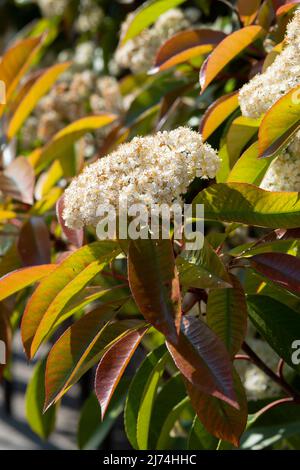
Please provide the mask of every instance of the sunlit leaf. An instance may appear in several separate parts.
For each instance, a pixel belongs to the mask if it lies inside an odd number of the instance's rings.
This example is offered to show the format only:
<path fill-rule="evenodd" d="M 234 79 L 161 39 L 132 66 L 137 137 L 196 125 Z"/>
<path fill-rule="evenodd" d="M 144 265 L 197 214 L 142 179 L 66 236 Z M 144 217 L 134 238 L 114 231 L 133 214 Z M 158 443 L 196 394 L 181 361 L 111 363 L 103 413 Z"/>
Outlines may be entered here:
<path fill-rule="evenodd" d="M 208 109 L 204 115 L 200 127 L 200 131 L 204 140 L 207 140 L 210 136 L 239 106 L 238 99 L 238 92 L 234 92 L 223 96 L 215 101 Z"/>
<path fill-rule="evenodd" d="M 47 69 L 36 81 L 30 89 L 27 94 L 16 109 L 14 114 L 10 121 L 7 133 L 8 138 L 11 139 L 15 136 L 40 99 L 44 96 L 56 81 L 59 76 L 70 66 L 70 63 L 62 63 L 53 66 Z"/>
<path fill-rule="evenodd" d="M 79 248 L 83 245 L 84 231 L 83 229 L 72 229 L 66 226 L 63 218 L 62 215 L 64 208 L 64 198 L 62 195 L 57 202 L 56 207 L 56 212 L 58 220 L 62 228 L 62 230 L 65 236 L 66 236 L 70 243 Z"/>
<path fill-rule="evenodd" d="M 227 182 L 236 182 L 253 184 L 259 186 L 272 160 L 273 159 L 258 159 L 258 142 L 255 142 L 245 151 L 237 161 L 231 171 L 228 177 Z"/>
<path fill-rule="evenodd" d="M 299 193 L 295 192 L 287 193 L 288 192 L 277 193 L 266 191 L 249 184 L 235 183 L 231 183 L 225 184 L 222 183 L 213 185 L 199 193 L 194 200 L 192 204 L 204 204 L 206 220 L 218 220 L 228 222 L 236 222 L 264 227 L 275 228 L 295 228 L 299 227 L 300 207 Z"/>
<path fill-rule="evenodd" d="M 33 204 L 33 195 L 35 180 L 34 172 L 32 167 L 28 161 L 25 157 L 17 157 L 0 175 L 0 187 L 2 192 L 7 196 L 22 202 L 26 204 Z"/>
<path fill-rule="evenodd" d="M 68 301 L 78 292 L 85 287 L 90 280 L 112 259 L 120 253 L 120 249 L 117 243 L 110 241 L 102 241 L 93 243 L 85 246 L 76 251 L 61 263 L 50 276 L 41 283 L 35 291 L 27 304 L 23 317 L 21 327 L 23 344 L 28 357 L 32 357 L 53 326 L 58 320 L 59 315 Z"/>
<path fill-rule="evenodd" d="M 146 330 L 135 330 L 130 332 L 114 344 L 102 357 L 97 368 L 95 379 L 95 392 L 101 407 L 101 414 L 103 419 L 111 399 L 120 380 L 128 364 L 140 342 Z"/>
<path fill-rule="evenodd" d="M 168 39 L 160 48 L 157 53 L 154 65 L 154 71 L 162 71 L 179 64 L 187 61 L 195 57 L 198 57 L 204 54 L 207 54 L 212 51 L 213 47 L 221 41 L 225 36 L 224 32 L 215 31 L 208 29 L 194 29 L 180 32 Z"/>
<path fill-rule="evenodd" d="M 188 442 L 188 450 L 216 450 L 218 445 L 219 440 L 207 431 L 199 419 L 196 414 L 193 422 L 192 427 L 190 431 Z"/>
<path fill-rule="evenodd" d="M 297 86 L 275 103 L 266 114 L 263 119 L 259 131 L 259 153 L 260 157 L 268 157 L 276 155 L 285 147 L 287 143 L 295 134 L 300 128 L 300 86 Z"/>
<path fill-rule="evenodd" d="M 263 29 L 259 26 L 251 25 L 234 32 L 223 40 L 212 52 L 202 67 L 200 75 L 200 84 L 203 92 L 207 87 L 225 67 L 227 65 L 258 38 L 263 33 Z"/>
<path fill-rule="evenodd" d="M 0 300 L 2 300 L 17 292 L 34 283 L 41 280 L 44 277 L 50 274 L 57 266 L 56 264 L 44 265 L 30 267 L 21 269 L 11 272 L 0 278 Z"/>

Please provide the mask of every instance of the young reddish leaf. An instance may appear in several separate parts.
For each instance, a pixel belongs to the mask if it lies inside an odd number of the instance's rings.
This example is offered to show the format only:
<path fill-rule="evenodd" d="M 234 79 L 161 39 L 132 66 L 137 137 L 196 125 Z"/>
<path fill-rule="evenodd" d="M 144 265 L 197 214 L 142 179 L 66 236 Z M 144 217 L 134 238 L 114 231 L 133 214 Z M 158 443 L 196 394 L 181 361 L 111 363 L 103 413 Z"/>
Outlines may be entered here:
<path fill-rule="evenodd" d="M 72 229 L 66 226 L 63 218 L 62 215 L 64 208 L 64 196 L 62 195 L 58 200 L 56 204 L 56 212 L 57 218 L 61 226 L 62 230 L 64 234 L 71 244 L 72 244 L 78 248 L 79 248 L 83 245 L 84 235 L 84 230 L 82 229 Z"/>
<path fill-rule="evenodd" d="M 214 46 L 220 42 L 226 36 L 223 32 L 210 30 L 211 29 L 196 29 L 179 32 L 166 41 L 159 49 L 156 56 L 155 63 L 153 71 L 162 71 L 191 59 L 211 52 Z"/>
<path fill-rule="evenodd" d="M 228 403 L 232 406 L 238 408 L 238 404 L 236 400 L 236 395 L 233 386 L 232 367 L 229 355 L 224 345 L 212 330 L 202 321 L 192 316 L 187 315 L 182 318 L 182 326 L 178 344 L 174 345 L 169 342 L 167 344 L 170 352 L 176 365 L 185 378 L 195 386 L 199 391 L 218 398 Z"/>
<path fill-rule="evenodd" d="M 12 331 L 9 319 L 9 312 L 6 310 L 4 305 L 0 303 L 0 383 L 2 378 L 2 377 L 5 366 L 8 363 L 11 351 L 12 339 Z M 4 358 L 4 362 L 2 362 L 3 360 Z"/>
<path fill-rule="evenodd" d="M 233 358 L 240 349 L 246 334 L 247 324 L 247 308 L 244 290 L 238 279 L 232 275 L 230 277 L 233 288 L 229 289 L 213 289 L 209 292 L 207 308 L 207 324 L 217 335 L 224 343 L 232 358 Z"/>
<path fill-rule="evenodd" d="M 48 276 L 57 266 L 56 264 L 50 264 L 48 265 L 42 265 L 20 269 L 14 271 L 0 278 L 0 301 L 19 291 L 28 286 L 40 280 L 44 277 Z"/>
<path fill-rule="evenodd" d="M 273 253 L 266 253 L 253 256 L 250 260 L 252 267 L 257 271 L 283 287 L 292 291 L 300 293 L 300 259 L 294 256 L 288 255 L 290 254 L 271 252 Z"/>
<path fill-rule="evenodd" d="M 260 126 L 259 133 L 259 157 L 269 157 L 278 154 L 287 144 L 292 137 L 300 128 L 300 86 L 297 86 L 277 101 L 265 115 Z"/>
<path fill-rule="evenodd" d="M 298 228 L 299 224 L 300 210 L 299 192 L 284 192 L 278 193 L 263 190 L 253 185 L 240 183 L 214 184 L 199 193 L 193 201 L 193 204 L 205 204 L 205 220 L 217 220 L 229 222 L 235 222 L 276 229 L 281 228 Z"/>
<path fill-rule="evenodd" d="M 249 25 L 252 24 L 257 16 L 261 2 L 261 0 L 238 0 L 237 5 L 238 10 L 240 18 L 245 27 Z"/>
<path fill-rule="evenodd" d="M 60 63 L 53 66 L 45 70 L 45 72 L 37 79 L 24 98 L 20 103 L 12 117 L 9 123 L 7 134 L 8 139 L 12 139 L 17 133 L 20 129 L 22 125 L 40 99 L 45 95 L 55 82 L 60 74 L 61 75 L 70 65 L 70 62 L 65 63 Z"/>
<path fill-rule="evenodd" d="M 81 248 L 72 254 L 56 267 L 55 271 L 42 282 L 35 291 L 27 304 L 23 317 L 21 327 L 23 344 L 28 357 L 32 357 L 52 327 L 57 321 L 60 314 L 67 302 L 87 284 L 110 260 L 115 258 L 120 252 L 118 244 L 112 241 L 101 241 L 92 243 Z"/>
<path fill-rule="evenodd" d="M 200 74 L 200 84 L 203 92 L 207 87 L 225 67 L 230 62 L 259 37 L 263 33 L 263 29 L 260 26 L 252 25 L 234 32 L 223 40 L 213 51 L 203 65 Z"/>
<path fill-rule="evenodd" d="M 20 231 L 18 243 L 18 248 L 23 264 L 28 266 L 49 264 L 51 259 L 51 246 L 48 228 L 43 219 L 39 217 L 33 217 L 25 223 Z"/>
<path fill-rule="evenodd" d="M 128 275 L 131 291 L 137 305 L 147 321 L 166 336 L 170 340 L 176 343 L 180 327 L 181 311 L 181 303 L 180 288 L 171 241 L 167 239 L 153 240 L 149 238 L 147 239 L 140 239 L 130 242 L 128 258 Z"/>
<path fill-rule="evenodd" d="M 116 313 L 112 308 L 119 308 L 126 300 L 123 299 L 100 307 L 94 311 L 87 314 L 66 330 L 52 348 L 48 356 L 46 370 L 46 392 L 45 409 L 61 398 L 70 387 L 79 380 L 82 375 L 95 364 L 106 351 L 118 340 L 132 330 L 141 328 L 144 324 L 140 321 L 132 320 L 127 320 L 114 322 L 110 321 Z"/>
<path fill-rule="evenodd" d="M 143 336 L 147 330 L 143 329 L 141 330 L 136 330 L 130 331 L 113 344 L 102 357 L 97 368 L 95 379 L 95 392 L 101 407 L 101 414 L 103 419 L 114 392 L 129 362 L 140 343 Z"/>
<path fill-rule="evenodd" d="M 0 79 L 6 84 L 6 103 L 8 103 L 20 81 L 27 71 L 39 49 L 40 49 L 42 42 L 42 37 L 36 38 L 28 38 L 19 42 L 9 49 L 4 55 L 0 64 Z M 5 106 L 0 104 L 0 117 L 2 114 Z"/>
<path fill-rule="evenodd" d="M 210 136 L 239 106 L 238 97 L 238 92 L 233 92 L 218 99 L 208 108 L 203 117 L 200 126 L 200 133 L 202 134 L 203 140 L 207 140 Z"/>
<path fill-rule="evenodd" d="M 28 161 L 25 157 L 18 157 L 10 164 L 0 176 L 0 184 L 1 190 L 5 195 L 22 202 L 28 204 L 33 204 L 33 196 L 35 180 L 34 170 Z"/>
<path fill-rule="evenodd" d="M 186 381 L 187 390 L 191 400 L 192 405 L 196 412 L 198 417 L 209 433 L 222 440 L 228 441 L 237 447 L 239 446 L 239 440 L 246 426 L 248 413 L 247 408 L 247 400 L 244 388 L 238 375 L 235 370 L 233 370 L 234 386 L 237 399 L 239 405 L 239 409 L 234 408 L 215 397 L 210 396 L 202 392 L 189 382 Z"/>
<path fill-rule="evenodd" d="M 291 11 L 299 5 L 299 0 L 294 0 L 289 2 L 284 5 L 280 6 L 276 11 L 276 16 L 279 17 L 291 12 Z"/>
<path fill-rule="evenodd" d="M 98 113 L 100 114 L 87 116 L 76 120 L 55 134 L 53 137 L 43 148 L 33 151 L 29 158 L 36 171 L 39 172 L 52 162 L 54 160 L 60 157 L 71 148 L 73 144 L 87 133 L 94 131 L 111 123 L 117 119 L 116 114 L 106 113 Z"/>

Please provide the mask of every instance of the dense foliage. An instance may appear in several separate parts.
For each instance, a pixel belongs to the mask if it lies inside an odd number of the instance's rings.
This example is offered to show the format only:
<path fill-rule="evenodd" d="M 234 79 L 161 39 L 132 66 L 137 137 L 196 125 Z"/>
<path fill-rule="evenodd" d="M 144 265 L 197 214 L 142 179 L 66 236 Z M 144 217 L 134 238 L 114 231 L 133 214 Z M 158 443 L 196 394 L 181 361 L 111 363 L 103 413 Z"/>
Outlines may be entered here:
<path fill-rule="evenodd" d="M 0 106 L 1 126 L 0 227 L 0 339 L 5 342 L 9 360 L 13 336 L 20 328 L 25 354 L 31 360 L 43 344 L 48 352 L 37 364 L 26 394 L 27 419 L 34 432 L 46 439 L 53 430 L 59 402 L 66 392 L 91 369 L 95 377 L 95 386 L 81 413 L 78 434 L 79 448 L 97 448 L 123 412 L 127 440 L 135 449 L 299 449 L 300 403 L 300 159 L 300 15 L 297 2 L 274 0 L 223 1 L 201 0 L 104 1 L 87 0 L 1 2 L 1 45 L 0 80 L 5 83 L 6 98 Z M 140 202 L 181 202 L 204 205 L 205 233 L 203 248 L 193 251 L 185 249 L 185 239 L 175 240 L 171 229 L 168 239 L 98 240 L 96 207 L 100 202 L 113 204 L 120 193 Z M 9 381 L 11 364 L 8 359 L 0 373 Z"/>

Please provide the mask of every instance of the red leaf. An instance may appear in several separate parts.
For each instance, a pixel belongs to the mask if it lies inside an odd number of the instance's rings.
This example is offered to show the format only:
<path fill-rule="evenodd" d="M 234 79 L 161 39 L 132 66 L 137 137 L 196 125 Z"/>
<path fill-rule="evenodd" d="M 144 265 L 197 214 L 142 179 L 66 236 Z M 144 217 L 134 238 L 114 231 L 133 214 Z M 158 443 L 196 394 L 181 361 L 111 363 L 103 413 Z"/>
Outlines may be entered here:
<path fill-rule="evenodd" d="M 58 220 L 62 228 L 62 230 L 64 234 L 71 244 L 72 244 L 78 248 L 79 248 L 83 245 L 84 235 L 84 230 L 82 229 L 74 230 L 76 229 L 71 229 L 66 226 L 63 218 L 62 215 L 64 208 L 64 196 L 61 196 L 58 200 L 56 206 L 56 212 Z"/>
<path fill-rule="evenodd" d="M 170 352 L 176 365 L 186 379 L 194 385 L 199 391 L 220 399 L 228 403 L 232 406 L 238 408 L 238 404 L 236 400 L 236 396 L 233 385 L 232 370 L 232 366 L 229 355 L 224 345 L 212 330 L 202 321 L 192 316 L 185 315 L 182 320 L 181 335 L 180 333 L 178 344 L 175 346 L 169 342 L 167 345 Z"/>
<path fill-rule="evenodd" d="M 247 400 L 244 389 L 238 374 L 234 370 L 234 381 L 235 389 L 239 406 L 239 410 L 238 410 L 214 397 L 208 395 L 201 392 L 190 383 L 186 381 L 187 388 L 191 401 L 192 405 L 196 412 L 198 417 L 207 430 L 209 432 L 218 438 L 229 442 L 238 447 L 239 445 L 239 440 L 246 426 L 248 413 L 247 410 Z"/>
<path fill-rule="evenodd" d="M 48 228 L 43 219 L 39 217 L 33 217 L 24 224 L 20 232 L 18 243 L 18 248 L 23 264 L 29 266 L 46 264 L 50 264 L 51 254 L 51 246 Z"/>
<path fill-rule="evenodd" d="M 128 257 L 128 277 L 131 291 L 135 301 L 145 319 L 166 336 L 166 338 L 176 344 L 180 328 L 181 310 L 181 303 L 180 288 L 171 241 L 169 239 L 151 240 L 150 238 L 137 240 L 130 242 Z"/>
<path fill-rule="evenodd" d="M 135 330 L 131 331 L 115 343 L 103 356 L 100 361 L 96 372 L 95 381 L 95 392 L 101 407 L 101 414 L 103 419 L 113 394 L 128 364 L 147 329 L 143 329 L 141 330 Z"/>
<path fill-rule="evenodd" d="M 282 253 L 277 253 L 273 252 L 271 253 L 266 253 L 253 256 L 250 260 L 253 268 L 257 271 L 283 287 L 295 292 L 300 292 L 300 259 L 294 256 Z"/>
<path fill-rule="evenodd" d="M 257 16 L 258 12 L 261 2 L 261 0 L 238 0 L 237 5 L 240 18 L 244 25 L 245 26 L 252 24 Z"/>
<path fill-rule="evenodd" d="M 0 189 L 5 195 L 27 204 L 33 204 L 33 196 L 35 179 L 34 172 L 33 168 L 25 157 L 19 157 L 10 164 L 0 176 Z"/>
<path fill-rule="evenodd" d="M 159 49 L 156 57 L 154 70 L 165 70 L 173 66 L 186 61 L 194 57 L 198 57 L 211 51 L 216 44 L 226 37 L 224 33 L 219 31 L 215 31 L 208 29 L 196 29 L 194 30 L 189 30 L 177 33 L 165 42 Z"/>

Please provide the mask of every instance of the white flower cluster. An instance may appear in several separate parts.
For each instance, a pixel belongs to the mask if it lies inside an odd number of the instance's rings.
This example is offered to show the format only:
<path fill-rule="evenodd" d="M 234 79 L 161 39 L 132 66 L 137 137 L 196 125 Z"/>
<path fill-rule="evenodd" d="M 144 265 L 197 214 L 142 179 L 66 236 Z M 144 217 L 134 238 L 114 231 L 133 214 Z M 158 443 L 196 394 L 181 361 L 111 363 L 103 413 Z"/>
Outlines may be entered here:
<path fill-rule="evenodd" d="M 68 4 L 68 0 L 36 0 L 38 5 L 41 10 L 42 14 L 47 17 L 50 17 L 59 16 L 63 14 Z"/>
<path fill-rule="evenodd" d="M 112 77 L 98 77 L 96 73 L 90 70 L 86 70 L 80 73 L 67 73 L 51 90 L 48 95 L 41 99 L 34 112 L 24 125 L 22 132 L 22 143 L 24 148 L 31 148 L 33 143 L 37 139 L 45 144 L 54 134 L 67 125 L 74 121 L 90 114 L 95 114 L 105 111 L 118 113 L 122 111 L 122 98 L 117 80 Z M 99 137 L 103 136 L 103 130 L 99 129 Z"/>
<path fill-rule="evenodd" d="M 80 14 L 75 24 L 76 30 L 80 33 L 95 32 L 100 25 L 104 17 L 104 13 L 102 9 L 95 1 L 91 0 L 80 0 L 79 10 Z"/>
<path fill-rule="evenodd" d="M 258 74 L 248 83 L 241 88 L 239 95 L 239 100 L 242 113 L 245 117 L 257 118 L 268 110 L 272 105 L 293 88 L 300 84 L 300 10 L 297 10 L 292 20 L 287 27 L 286 42 L 286 46 L 280 54 L 276 58 L 274 62 L 268 67 L 264 73 Z"/>
<path fill-rule="evenodd" d="M 129 40 L 122 46 L 117 49 L 115 57 L 116 61 L 120 68 L 128 68 L 134 73 L 140 73 L 148 71 L 152 67 L 157 50 L 164 42 L 176 33 L 189 28 L 191 25 L 191 21 L 185 13 L 179 9 L 171 9 L 159 17 L 152 27 L 144 30 L 137 36 Z M 126 19 L 121 28 L 121 37 L 123 36 L 132 20 L 133 15 L 129 14 Z"/>
<path fill-rule="evenodd" d="M 273 161 L 268 169 L 260 186 L 263 189 L 271 191 L 291 191 L 300 192 L 300 131 L 289 146 Z"/>
<path fill-rule="evenodd" d="M 120 145 L 118 149 L 109 155 L 86 167 L 84 171 L 76 178 L 72 182 L 65 192 L 65 207 L 63 216 L 67 226 L 73 228 L 79 228 L 85 225 L 97 225 L 99 218 L 97 214 L 98 207 L 107 207 L 111 204 L 118 212 L 119 202 L 126 201 L 129 206 L 136 203 L 141 203 L 149 207 L 155 204 L 161 204 L 165 203 L 171 206 L 173 202 L 182 202 L 181 196 L 186 193 L 188 187 L 196 176 L 204 178 L 214 178 L 219 167 L 219 158 L 210 145 L 203 143 L 202 136 L 188 128 L 180 127 L 174 130 L 159 132 L 157 134 L 144 137 L 135 137 L 131 142 Z"/>

